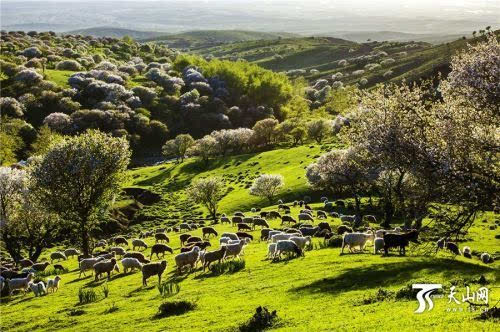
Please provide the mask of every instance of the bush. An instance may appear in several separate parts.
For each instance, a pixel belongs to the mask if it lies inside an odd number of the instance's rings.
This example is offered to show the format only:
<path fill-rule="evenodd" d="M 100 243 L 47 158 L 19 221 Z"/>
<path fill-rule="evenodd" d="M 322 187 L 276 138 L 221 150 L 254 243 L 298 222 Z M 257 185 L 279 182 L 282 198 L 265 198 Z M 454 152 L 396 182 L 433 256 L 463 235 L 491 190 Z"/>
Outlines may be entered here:
<path fill-rule="evenodd" d="M 73 60 L 66 60 L 58 63 L 57 62 L 56 69 L 59 70 L 79 71 L 83 69 L 82 67 L 77 61 Z"/>
<path fill-rule="evenodd" d="M 395 294 L 392 292 L 388 290 L 381 288 L 379 288 L 377 292 L 373 295 L 371 297 L 365 298 L 363 300 L 363 304 L 372 304 L 372 303 L 384 301 L 393 299 Z"/>
<path fill-rule="evenodd" d="M 188 301 L 167 301 L 169 302 L 164 302 L 159 306 L 157 316 L 159 318 L 181 315 L 196 308 L 196 304 Z"/>
<path fill-rule="evenodd" d="M 80 288 L 78 293 L 79 301 L 80 304 L 85 304 L 94 302 L 97 300 L 97 296 L 96 292 L 92 289 L 88 289 Z"/>
<path fill-rule="evenodd" d="M 106 282 L 102 287 L 102 291 L 104 298 L 107 298 L 109 294 L 109 288 Z"/>
<path fill-rule="evenodd" d="M 167 297 L 172 296 L 180 292 L 180 288 L 179 284 L 174 281 L 170 281 L 172 282 L 164 282 L 158 286 L 159 293 L 164 297 Z"/>
<path fill-rule="evenodd" d="M 244 332 L 264 331 L 276 325 L 278 319 L 277 315 L 276 310 L 271 312 L 265 307 L 260 306 L 256 308 L 256 312 L 249 321 L 239 326 L 239 331 Z"/>
<path fill-rule="evenodd" d="M 212 265 L 212 266 L 211 270 L 213 274 L 218 275 L 222 274 L 226 272 L 231 274 L 239 271 L 245 268 L 245 264 L 246 266 L 245 260 L 232 260 L 230 261 L 226 261 Z"/>

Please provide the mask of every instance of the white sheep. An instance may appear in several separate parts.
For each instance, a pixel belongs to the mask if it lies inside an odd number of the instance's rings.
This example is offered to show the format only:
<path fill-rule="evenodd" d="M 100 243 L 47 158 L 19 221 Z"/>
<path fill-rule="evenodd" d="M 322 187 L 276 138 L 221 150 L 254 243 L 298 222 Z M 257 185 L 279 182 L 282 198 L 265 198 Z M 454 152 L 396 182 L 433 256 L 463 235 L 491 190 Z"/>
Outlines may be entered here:
<path fill-rule="evenodd" d="M 130 257 L 128 258 L 123 258 L 121 261 L 124 271 L 124 273 L 127 273 L 127 269 L 131 269 L 133 272 L 135 269 L 142 270 L 142 264 L 139 260 L 135 258 Z"/>
<path fill-rule="evenodd" d="M 67 259 L 66 255 L 62 252 L 57 251 L 50 254 L 51 262 L 53 262 L 55 260 L 67 260 Z"/>
<path fill-rule="evenodd" d="M 290 240 L 282 240 L 277 242 L 276 247 L 276 249 L 275 258 L 277 255 L 280 260 L 281 258 L 281 254 L 284 253 L 296 253 L 298 257 L 303 255 L 303 251 L 299 248 L 295 242 Z"/>
<path fill-rule="evenodd" d="M 355 220 L 355 216 L 353 215 L 342 215 L 340 218 L 341 222 L 345 223 L 345 222 L 349 223 L 353 223 Z"/>
<path fill-rule="evenodd" d="M 227 244 L 231 239 L 232 238 L 226 237 L 221 237 L 219 240 L 220 245 Z"/>
<path fill-rule="evenodd" d="M 133 249 L 134 251 L 136 247 L 143 248 L 143 250 L 147 249 L 148 247 L 146 243 L 143 240 L 139 239 L 135 239 L 131 241 L 133 242 L 132 243 Z"/>
<path fill-rule="evenodd" d="M 36 297 L 44 295 L 47 293 L 44 283 L 41 281 L 37 283 L 30 282 L 29 285 L 30 288 L 33 292 L 35 296 Z"/>
<path fill-rule="evenodd" d="M 381 250 L 384 248 L 385 243 L 383 238 L 381 237 L 376 237 L 374 240 L 374 254 L 376 254 Z"/>
<path fill-rule="evenodd" d="M 242 252 L 243 248 L 243 247 L 245 244 L 245 240 L 240 240 L 239 243 L 232 244 L 228 244 L 226 248 L 227 248 L 226 254 L 225 258 L 234 257 L 239 257 Z"/>
<path fill-rule="evenodd" d="M 85 277 L 85 271 L 89 270 L 93 270 L 93 266 L 98 262 L 104 259 L 105 258 L 100 257 L 96 257 L 94 258 L 90 258 L 82 259 L 79 264 L 80 270 L 80 271 L 79 277 L 80 279 L 82 272 Z"/>
<path fill-rule="evenodd" d="M 191 270 L 195 267 L 197 260 L 198 262 L 200 252 L 200 248 L 198 246 L 194 246 L 191 250 L 187 252 L 181 253 L 175 256 L 175 260 L 177 267 L 177 268 L 179 275 L 182 271 L 182 268 L 187 265 L 189 265 Z"/>
<path fill-rule="evenodd" d="M 301 237 L 303 236 L 293 236 L 288 239 L 290 240 L 296 243 L 296 244 L 300 249 L 304 250 L 304 249 L 307 244 L 311 244 L 311 237 L 309 236 Z"/>
<path fill-rule="evenodd" d="M 16 278 L 8 280 L 7 281 L 9 289 L 9 295 L 11 295 L 14 290 L 19 290 L 17 289 L 23 290 L 24 294 L 25 293 L 29 286 L 29 284 L 34 277 L 34 273 L 30 273 L 27 277 L 23 278 Z"/>
<path fill-rule="evenodd" d="M 64 253 L 66 257 L 69 257 L 76 256 L 80 255 L 80 253 L 77 249 L 73 248 L 69 248 L 65 250 L 64 249 Z"/>
<path fill-rule="evenodd" d="M 486 264 L 490 263 L 491 259 L 491 255 L 489 253 L 485 252 L 481 254 L 480 258 L 482 262 Z"/>
<path fill-rule="evenodd" d="M 312 216 L 310 214 L 306 213 L 300 213 L 298 216 L 299 221 L 304 220 L 310 221 L 314 222 L 314 220 Z"/>
<path fill-rule="evenodd" d="M 227 237 L 231 239 L 232 240 L 239 240 L 239 238 L 237 234 L 233 233 L 226 232 L 222 234 L 221 237 Z"/>
<path fill-rule="evenodd" d="M 398 234 L 401 232 L 399 231 L 393 230 L 389 230 L 379 229 L 381 230 L 377 230 L 375 233 L 376 238 L 383 238 L 384 233 L 387 234 Z"/>
<path fill-rule="evenodd" d="M 276 253 L 276 245 L 278 244 L 274 243 L 270 243 L 268 246 L 268 251 L 267 256 L 270 258 L 274 258 Z"/>
<path fill-rule="evenodd" d="M 294 234 L 283 233 L 279 234 L 276 234 L 271 237 L 271 241 L 272 243 L 276 243 L 281 240 L 288 240 L 292 237 L 297 236 L 297 234 Z"/>
<path fill-rule="evenodd" d="M 351 253 L 352 251 L 353 253 L 353 247 L 359 246 L 361 251 L 363 251 L 365 246 L 368 241 L 372 241 L 372 243 L 374 239 L 374 235 L 371 231 L 367 233 L 345 233 L 343 237 L 343 241 L 341 254 L 342 253 L 343 253 L 345 247 L 348 246 Z"/>
<path fill-rule="evenodd" d="M 272 236 L 276 235 L 277 234 L 281 234 L 284 232 L 277 230 L 273 230 L 269 231 L 267 239 L 268 239 L 269 242 L 272 238 Z"/>
<path fill-rule="evenodd" d="M 59 283 L 61 279 L 61 277 L 57 275 L 52 279 L 47 279 L 47 292 L 50 290 L 52 290 L 52 292 L 56 292 L 57 291 L 59 287 Z"/>
<path fill-rule="evenodd" d="M 109 249 L 110 252 L 115 254 L 116 255 L 122 256 L 126 254 L 126 250 L 124 248 L 120 247 L 113 247 Z"/>

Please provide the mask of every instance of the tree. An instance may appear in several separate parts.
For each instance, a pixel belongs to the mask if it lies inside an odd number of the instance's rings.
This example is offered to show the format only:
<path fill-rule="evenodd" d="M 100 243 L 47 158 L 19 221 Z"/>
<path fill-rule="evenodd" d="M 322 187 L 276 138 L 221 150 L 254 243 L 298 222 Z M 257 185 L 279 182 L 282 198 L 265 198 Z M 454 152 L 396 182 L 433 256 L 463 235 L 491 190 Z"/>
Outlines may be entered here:
<path fill-rule="evenodd" d="M 307 130 L 308 136 L 312 139 L 314 139 L 319 145 L 325 137 L 326 136 L 332 132 L 333 128 L 331 121 L 321 118 L 319 119 L 313 120 L 307 123 Z"/>
<path fill-rule="evenodd" d="M 253 128 L 255 140 L 260 144 L 267 145 L 271 143 L 276 132 L 275 129 L 279 122 L 275 119 L 269 118 L 256 122 Z"/>
<path fill-rule="evenodd" d="M 207 135 L 202 138 L 197 140 L 193 146 L 188 150 L 188 155 L 199 156 L 207 166 L 210 158 L 217 154 L 217 141 L 212 135 Z"/>
<path fill-rule="evenodd" d="M 225 194 L 225 186 L 224 181 L 220 178 L 216 177 L 212 177 L 203 179 L 195 180 L 188 190 L 188 193 L 191 199 L 196 203 L 205 206 L 214 220 L 216 219 L 218 204 Z"/>
<path fill-rule="evenodd" d="M 130 158 L 129 145 L 125 138 L 115 138 L 99 131 L 91 130 L 79 136 L 67 138 L 52 148 L 35 167 L 33 171 L 33 176 L 37 198 L 51 211 L 58 214 L 60 218 L 66 222 L 74 225 L 80 239 L 82 249 L 84 254 L 91 253 L 90 231 L 105 214 L 109 206 L 119 189 Z"/>
<path fill-rule="evenodd" d="M 41 127 L 40 127 L 38 131 L 38 135 L 34 142 L 31 145 L 31 149 L 32 155 L 43 155 L 47 153 L 51 148 L 53 146 L 63 140 L 63 136 L 53 131 L 46 125 Z"/>
<path fill-rule="evenodd" d="M 183 162 L 185 158 L 187 150 L 195 143 L 194 139 L 188 134 L 179 134 L 175 139 L 169 140 L 165 143 L 162 149 L 163 153 L 167 158 L 172 156 L 176 157 L 177 161 Z"/>
<path fill-rule="evenodd" d="M 255 179 L 250 189 L 250 194 L 257 196 L 266 197 L 271 205 L 275 197 L 280 190 L 284 185 L 284 181 L 283 176 L 279 175 L 271 174 L 262 174 Z"/>

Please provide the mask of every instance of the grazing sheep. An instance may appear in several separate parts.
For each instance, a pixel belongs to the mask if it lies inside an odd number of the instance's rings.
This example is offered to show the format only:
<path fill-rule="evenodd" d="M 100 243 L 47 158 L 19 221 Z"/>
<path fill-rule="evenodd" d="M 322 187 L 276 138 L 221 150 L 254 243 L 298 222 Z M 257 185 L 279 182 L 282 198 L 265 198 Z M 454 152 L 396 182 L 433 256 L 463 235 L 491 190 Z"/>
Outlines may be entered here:
<path fill-rule="evenodd" d="M 186 242 L 187 244 L 191 244 L 197 242 L 201 242 L 202 240 L 202 238 L 195 236 L 191 236 Z"/>
<path fill-rule="evenodd" d="M 228 237 L 221 237 L 219 240 L 219 244 L 221 245 L 229 243 L 230 240 L 232 240 Z"/>
<path fill-rule="evenodd" d="M 105 240 L 99 240 L 96 245 L 96 247 L 100 247 L 105 248 L 107 245 L 107 241 Z"/>
<path fill-rule="evenodd" d="M 298 222 L 291 216 L 285 215 L 283 216 L 282 216 L 281 220 L 282 220 L 281 224 L 283 225 L 285 223 L 294 223 L 294 224 Z"/>
<path fill-rule="evenodd" d="M 281 214 L 277 211 L 270 211 L 268 215 L 269 219 L 280 219 L 282 218 Z"/>
<path fill-rule="evenodd" d="M 160 243 L 155 243 L 151 248 L 150 261 L 152 258 L 153 254 L 157 254 L 156 255 L 159 260 L 159 254 L 162 254 L 162 259 L 164 256 L 166 251 L 167 252 L 173 253 L 173 249 L 167 245 Z"/>
<path fill-rule="evenodd" d="M 410 241 L 418 243 L 418 231 L 414 230 L 406 233 L 398 234 L 384 234 L 383 239 L 384 237 L 384 254 L 388 256 L 388 250 L 393 247 L 399 247 L 399 251 L 400 255 L 405 255 L 406 246 L 408 246 Z"/>
<path fill-rule="evenodd" d="M 160 242 L 164 241 L 168 243 L 170 242 L 168 236 L 163 232 L 161 233 L 156 233 L 155 236 L 155 240 L 156 242 Z"/>
<path fill-rule="evenodd" d="M 163 260 L 164 261 L 145 264 L 142 267 L 143 282 L 143 286 L 147 286 L 147 279 L 151 277 L 152 276 L 157 275 L 158 277 L 158 283 L 161 284 L 161 277 L 167 267 L 167 261 Z"/>
<path fill-rule="evenodd" d="M 469 246 L 464 246 L 462 252 L 463 252 L 463 256 L 470 259 L 472 258 L 471 250 Z"/>
<path fill-rule="evenodd" d="M 66 256 L 67 257 L 77 256 L 81 254 L 80 253 L 77 249 L 73 248 L 69 248 L 65 250 L 64 249 L 64 253 Z"/>
<path fill-rule="evenodd" d="M 309 221 L 314 222 L 314 220 L 312 216 L 310 214 L 306 213 L 300 213 L 298 216 L 298 220 L 300 221 L 305 220 Z"/>
<path fill-rule="evenodd" d="M 335 203 L 337 207 L 340 207 L 345 208 L 345 206 L 346 206 L 344 201 L 340 200 L 337 200 Z"/>
<path fill-rule="evenodd" d="M 128 252 L 122 257 L 125 258 L 136 258 L 140 262 L 144 264 L 150 263 L 150 260 L 146 259 L 142 253 L 138 252 Z"/>
<path fill-rule="evenodd" d="M 179 226 L 181 233 L 182 231 L 183 230 L 190 231 L 191 229 L 190 225 L 186 223 L 181 223 Z"/>
<path fill-rule="evenodd" d="M 29 286 L 29 284 L 34 277 L 34 273 L 29 273 L 26 277 L 22 278 L 16 278 L 8 280 L 7 279 L 7 283 L 9 288 L 9 296 L 11 295 L 14 290 L 21 290 L 25 293 Z"/>
<path fill-rule="evenodd" d="M 221 237 L 227 237 L 233 240 L 238 240 L 239 238 L 237 234 L 235 233 L 230 233 L 226 232 L 222 234 Z"/>
<path fill-rule="evenodd" d="M 260 217 L 263 218 L 267 218 L 269 213 L 264 211 L 261 211 L 260 213 Z"/>
<path fill-rule="evenodd" d="M 114 270 L 118 272 L 120 272 L 120 271 L 115 258 L 111 258 L 110 260 L 106 260 L 98 262 L 94 264 L 93 268 L 95 272 L 95 281 L 98 281 L 101 274 L 106 273 L 107 273 L 108 279 L 109 281 L 111 277 L 111 272 Z"/>
<path fill-rule="evenodd" d="M 400 234 L 400 232 L 398 231 L 392 230 L 388 230 L 380 229 L 382 230 L 377 230 L 375 233 L 377 238 L 378 237 L 383 238 L 383 235 L 386 234 Z"/>
<path fill-rule="evenodd" d="M 212 246 L 211 245 L 209 241 L 204 241 L 202 242 L 197 242 L 193 243 L 189 246 L 181 248 L 180 252 L 187 252 L 191 250 L 194 246 L 196 246 L 200 248 L 200 250 L 205 250 L 208 246 Z"/>
<path fill-rule="evenodd" d="M 36 263 L 31 266 L 32 269 L 38 272 L 43 272 L 50 263 L 48 262 L 45 262 L 41 263 Z"/>
<path fill-rule="evenodd" d="M 61 278 L 60 276 L 56 275 L 53 279 L 51 278 L 47 279 L 47 292 L 50 290 L 52 290 L 52 292 L 57 292 Z"/>
<path fill-rule="evenodd" d="M 384 239 L 382 238 L 377 237 L 374 241 L 374 254 L 376 254 L 381 250 L 384 248 Z"/>
<path fill-rule="evenodd" d="M 29 285 L 30 288 L 33 292 L 35 296 L 36 297 L 41 296 L 46 294 L 47 292 L 45 285 L 41 280 L 40 282 L 36 283 L 30 282 Z"/>
<path fill-rule="evenodd" d="M 307 236 L 315 236 L 320 230 L 321 229 L 317 226 L 315 227 L 301 227 L 299 230 L 302 235 Z"/>
<path fill-rule="evenodd" d="M 227 223 L 230 224 L 231 222 L 229 218 L 225 216 L 222 216 L 220 219 L 221 224 Z"/>
<path fill-rule="evenodd" d="M 373 215 L 365 215 L 363 218 L 367 221 L 369 222 L 376 223 L 377 221 L 376 217 Z"/>
<path fill-rule="evenodd" d="M 98 256 L 98 257 L 102 257 L 103 259 L 108 260 L 114 258 L 115 258 L 116 254 L 113 252 L 109 253 L 103 253 L 99 255 Z"/>
<path fill-rule="evenodd" d="M 210 235 L 214 235 L 216 237 L 218 236 L 218 232 L 212 227 L 203 227 L 202 230 L 203 238 L 208 237 L 210 237 Z"/>
<path fill-rule="evenodd" d="M 206 268 L 210 269 L 210 264 L 213 262 L 218 261 L 219 264 L 225 257 L 226 252 L 228 248 L 224 245 L 222 245 L 218 250 L 206 252 L 203 257 L 203 271 L 205 271 L 205 267 Z"/>
<path fill-rule="evenodd" d="M 67 260 L 67 258 L 64 254 L 63 252 L 52 252 L 50 256 L 52 264 L 54 260 Z"/>
<path fill-rule="evenodd" d="M 19 265 L 24 268 L 29 267 L 30 267 L 35 264 L 29 259 L 23 259 L 19 261 Z"/>
<path fill-rule="evenodd" d="M 114 241 L 115 245 L 119 245 L 122 244 L 128 247 L 129 245 L 128 241 L 122 236 L 118 236 L 114 238 Z"/>
<path fill-rule="evenodd" d="M 311 237 L 309 236 L 301 237 L 297 236 L 293 236 L 288 239 L 296 243 L 296 244 L 301 250 L 305 250 L 304 249 L 307 244 L 311 244 Z"/>
<path fill-rule="evenodd" d="M 373 243 L 374 238 L 374 234 L 371 232 L 367 233 L 349 233 L 345 234 L 344 233 L 342 246 L 341 253 L 343 253 L 345 246 L 349 247 L 349 251 L 352 253 L 354 247 L 359 246 L 361 252 L 362 251 L 363 251 L 365 246 L 368 241 L 372 241 Z"/>
<path fill-rule="evenodd" d="M 95 258 L 86 258 L 81 260 L 79 264 L 80 272 L 79 277 L 80 279 L 82 272 L 85 277 L 85 271 L 90 270 L 92 270 L 94 265 L 99 262 L 103 260 L 103 258 L 101 257 L 97 257 Z"/>
<path fill-rule="evenodd" d="M 295 253 L 298 257 L 303 256 L 303 252 L 297 245 L 294 241 L 288 240 L 281 240 L 276 243 L 276 250 L 275 257 L 277 256 L 281 261 L 281 254 L 284 253 L 288 254 L 291 253 L 291 254 Z"/>
<path fill-rule="evenodd" d="M 234 215 L 234 216 L 238 216 L 243 218 L 244 217 L 246 216 L 241 212 L 237 211 L 239 212 L 235 212 Z"/>
<path fill-rule="evenodd" d="M 114 253 L 115 255 L 124 256 L 126 254 L 126 250 L 124 248 L 120 247 L 113 247 L 109 249 L 111 253 Z"/>
<path fill-rule="evenodd" d="M 445 248 L 455 255 L 461 255 L 461 253 L 456 243 L 452 242 L 446 242 L 445 244 Z"/>
<path fill-rule="evenodd" d="M 354 223 L 355 220 L 355 216 L 353 215 L 344 215 L 340 216 L 340 218 L 341 222 L 352 223 Z"/>
<path fill-rule="evenodd" d="M 301 209 L 299 213 L 304 213 L 309 214 L 312 218 L 313 216 L 313 211 L 308 209 Z"/>
<path fill-rule="evenodd" d="M 340 225 L 337 229 L 337 234 L 339 235 L 343 235 L 345 233 L 352 233 L 353 231 L 354 230 L 350 227 L 346 225 Z"/>
<path fill-rule="evenodd" d="M 129 257 L 131 258 L 123 258 L 121 261 L 122 267 L 123 265 L 124 273 L 126 274 L 128 269 L 132 269 L 130 270 L 133 271 L 136 269 L 142 270 L 142 267 L 143 265 L 138 259 Z"/>
<path fill-rule="evenodd" d="M 233 216 L 231 220 L 232 225 L 241 223 L 243 222 L 243 218 L 240 216 Z"/>
<path fill-rule="evenodd" d="M 180 240 L 181 246 L 183 246 L 187 240 L 191 237 L 191 234 L 182 234 L 179 236 Z"/>
<path fill-rule="evenodd" d="M 340 218 L 340 214 L 336 212 L 330 212 L 330 216 L 334 218 Z"/>
<path fill-rule="evenodd" d="M 285 230 L 285 233 L 290 234 L 299 234 L 299 236 L 302 236 L 302 233 L 300 232 L 301 231 L 294 228 L 289 228 Z"/>
<path fill-rule="evenodd" d="M 491 263 L 493 260 L 490 254 L 486 252 L 485 252 L 483 253 L 482 253 L 480 257 L 481 261 L 485 264 Z"/>
<path fill-rule="evenodd" d="M 287 206 L 283 204 L 279 204 L 278 207 L 278 211 L 280 210 L 284 210 L 289 208 Z"/>
<path fill-rule="evenodd" d="M 271 241 L 272 243 L 276 243 L 281 240 L 288 240 L 292 237 L 296 236 L 295 234 L 279 233 L 281 234 L 276 234 L 271 237 Z"/>
<path fill-rule="evenodd" d="M 164 228 L 156 228 L 155 230 L 155 234 L 161 233 L 165 233 L 166 229 Z"/>
<path fill-rule="evenodd" d="M 245 230 L 251 231 L 252 228 L 247 224 L 243 223 L 239 223 L 237 224 L 238 230 L 238 231 Z"/>
<path fill-rule="evenodd" d="M 226 247 L 227 249 L 225 258 L 233 257 L 239 257 L 242 252 L 243 247 L 246 243 L 245 244 L 245 240 L 240 240 L 239 243 L 233 244 L 228 244 Z"/>
<path fill-rule="evenodd" d="M 319 229 L 322 230 L 329 230 L 327 231 L 332 232 L 331 225 L 330 227 L 329 223 L 325 222 L 320 222 L 318 225 Z"/>
<path fill-rule="evenodd" d="M 318 210 L 317 212 L 317 216 L 318 218 L 322 218 L 327 219 L 327 215 L 325 211 Z"/>
<path fill-rule="evenodd" d="M 273 230 L 268 228 L 264 228 L 262 229 L 261 230 L 261 241 L 263 240 L 267 240 L 269 236 L 269 232 Z"/>
<path fill-rule="evenodd" d="M 30 272 L 18 272 L 9 270 L 5 270 L 1 272 L 0 276 L 5 279 L 4 280 L 4 281 L 8 279 L 21 278 L 25 278 Z"/>
<path fill-rule="evenodd" d="M 242 222 L 248 224 L 249 224 L 253 223 L 254 219 L 253 217 L 244 217 Z"/>
<path fill-rule="evenodd" d="M 270 240 L 273 238 L 271 237 L 277 234 L 282 234 L 283 232 L 279 230 L 273 230 L 269 231 L 269 233 L 267 239 Z"/>
<path fill-rule="evenodd" d="M 185 266 L 189 265 L 191 270 L 194 268 L 200 254 L 200 248 L 196 246 L 195 246 L 190 250 L 192 251 L 181 253 L 175 256 L 175 260 L 177 267 L 177 271 L 180 275 L 182 272 L 182 268 Z"/>
<path fill-rule="evenodd" d="M 263 228 L 269 228 L 269 225 L 266 220 L 262 218 L 257 218 L 257 217 L 253 219 L 253 225 L 252 229 L 255 229 L 257 225 L 258 226 L 261 226 Z"/>
<path fill-rule="evenodd" d="M 140 239 L 135 239 L 131 241 L 133 242 L 132 243 L 133 249 L 134 251 L 136 247 L 143 248 L 142 250 L 144 250 L 148 248 L 147 244 L 142 240 Z"/>
<path fill-rule="evenodd" d="M 274 259 L 274 258 L 276 254 L 276 243 L 270 243 L 268 246 L 268 250 L 267 257 Z"/>
<path fill-rule="evenodd" d="M 238 239 L 248 239 L 253 240 L 253 236 L 252 235 L 245 232 L 237 232 L 236 234 L 238 237 Z M 231 239 L 234 240 L 236 239 Z"/>

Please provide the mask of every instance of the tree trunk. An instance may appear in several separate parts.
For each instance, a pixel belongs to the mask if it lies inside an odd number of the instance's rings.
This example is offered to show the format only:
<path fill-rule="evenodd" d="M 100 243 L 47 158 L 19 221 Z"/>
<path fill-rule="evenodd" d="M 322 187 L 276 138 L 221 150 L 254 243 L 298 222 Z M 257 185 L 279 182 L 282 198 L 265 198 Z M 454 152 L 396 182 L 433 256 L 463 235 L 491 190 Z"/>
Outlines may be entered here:
<path fill-rule="evenodd" d="M 389 228 L 392 221 L 394 212 L 394 208 L 392 203 L 391 200 L 386 198 L 384 204 L 384 222 L 382 226 L 385 228 Z"/>
<path fill-rule="evenodd" d="M 36 262 L 41 254 L 43 248 L 40 246 L 36 246 L 36 247 L 33 253 L 29 255 L 31 256 L 28 258 L 34 262 Z"/>

